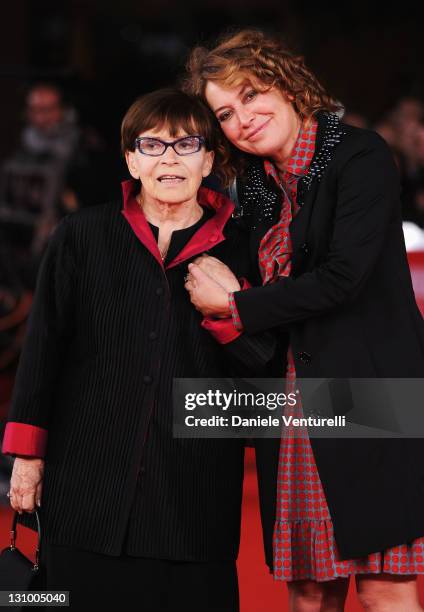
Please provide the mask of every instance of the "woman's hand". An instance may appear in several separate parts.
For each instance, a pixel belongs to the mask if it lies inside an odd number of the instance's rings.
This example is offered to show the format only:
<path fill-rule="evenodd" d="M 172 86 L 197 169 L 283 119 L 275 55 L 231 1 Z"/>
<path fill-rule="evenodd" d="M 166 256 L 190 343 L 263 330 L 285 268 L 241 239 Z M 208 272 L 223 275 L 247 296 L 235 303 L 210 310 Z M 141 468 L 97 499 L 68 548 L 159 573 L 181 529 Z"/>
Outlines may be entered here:
<path fill-rule="evenodd" d="M 189 274 L 184 287 L 189 291 L 191 301 L 197 310 L 198 310 L 205 316 L 212 316 L 220 318 L 225 318 L 231 316 L 231 311 L 229 306 L 228 291 L 215 281 L 201 269 L 199 265 L 193 263 L 188 265 Z"/>
<path fill-rule="evenodd" d="M 44 472 L 44 460 L 39 458 L 24 458 L 16 457 L 14 463 L 10 484 L 10 490 L 9 494 L 11 507 L 20 514 L 24 512 L 33 512 L 36 506 L 40 506 L 41 502 L 42 484 Z"/>
<path fill-rule="evenodd" d="M 194 260 L 194 263 L 213 280 L 228 292 L 240 291 L 240 283 L 229 267 L 218 259 L 208 255 L 203 255 Z"/>

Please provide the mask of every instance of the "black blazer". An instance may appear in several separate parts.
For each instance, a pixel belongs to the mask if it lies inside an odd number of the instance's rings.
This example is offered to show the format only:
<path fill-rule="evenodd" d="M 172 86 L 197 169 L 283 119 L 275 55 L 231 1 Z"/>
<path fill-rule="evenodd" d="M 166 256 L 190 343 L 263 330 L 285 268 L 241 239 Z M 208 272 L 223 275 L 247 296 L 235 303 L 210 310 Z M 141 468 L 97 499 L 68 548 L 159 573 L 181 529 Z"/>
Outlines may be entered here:
<path fill-rule="evenodd" d="M 424 321 L 415 302 L 402 232 L 399 177 L 391 152 L 383 139 L 374 132 L 340 124 L 334 115 L 319 113 L 316 151 L 311 165 L 312 173 L 299 181 L 301 208 L 289 227 L 293 250 L 291 276 L 264 287 L 256 287 L 235 294 L 235 300 L 245 330 L 250 333 L 272 328 L 284 335 L 292 348 L 298 377 L 424 377 Z M 334 525 L 335 538 L 342 559 L 358 557 L 424 536 L 424 439 L 375 440 L 311 438 L 312 447 Z M 253 159 L 244 180 L 238 183 L 240 218 L 251 230 L 251 256 L 256 261 L 260 239 L 279 216 L 280 200 L 273 184 L 267 181 L 261 160 Z M 271 564 L 271 542 L 275 511 L 275 488 L 278 453 L 278 443 L 260 442 L 258 463 L 267 560 Z"/>

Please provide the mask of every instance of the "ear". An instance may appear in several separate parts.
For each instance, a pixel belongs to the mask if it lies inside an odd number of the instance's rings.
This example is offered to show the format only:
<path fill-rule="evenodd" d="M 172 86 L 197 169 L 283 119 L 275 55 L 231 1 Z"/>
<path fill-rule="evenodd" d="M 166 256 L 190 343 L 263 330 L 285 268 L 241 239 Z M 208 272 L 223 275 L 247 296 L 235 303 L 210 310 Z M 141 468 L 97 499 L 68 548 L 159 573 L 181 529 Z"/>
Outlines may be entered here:
<path fill-rule="evenodd" d="M 207 151 L 205 155 L 204 163 L 203 164 L 202 175 L 203 177 L 207 177 L 211 172 L 212 171 L 213 163 L 215 155 L 213 151 Z"/>
<path fill-rule="evenodd" d="M 126 151 L 125 156 L 125 157 L 129 172 L 134 179 L 139 179 L 139 170 L 138 170 L 135 158 L 135 152 L 130 151 Z"/>

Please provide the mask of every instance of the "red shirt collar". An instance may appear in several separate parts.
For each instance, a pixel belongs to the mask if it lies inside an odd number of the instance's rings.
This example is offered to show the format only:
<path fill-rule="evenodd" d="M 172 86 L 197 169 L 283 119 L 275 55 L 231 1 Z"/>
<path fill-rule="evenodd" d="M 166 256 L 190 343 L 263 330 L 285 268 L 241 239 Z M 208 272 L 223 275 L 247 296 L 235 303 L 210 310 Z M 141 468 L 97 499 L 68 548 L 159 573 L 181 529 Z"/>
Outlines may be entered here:
<path fill-rule="evenodd" d="M 300 177 L 304 175 L 308 170 L 314 153 L 316 141 L 317 121 L 313 118 L 307 128 L 303 122 L 300 128 L 295 144 L 285 166 L 286 168 L 284 174 L 290 176 Z M 278 184 L 280 181 L 277 169 L 272 161 L 265 159 L 264 166 L 267 176 L 272 176 Z"/>
<path fill-rule="evenodd" d="M 224 240 L 223 230 L 234 209 L 234 203 L 223 195 L 207 188 L 201 187 L 198 192 L 198 201 L 200 205 L 215 211 L 214 216 L 204 223 L 179 253 L 166 267 L 168 269 L 177 265 L 182 262 L 211 248 Z M 123 202 L 122 213 L 139 239 L 161 265 L 163 264 L 157 243 L 143 212 L 136 200 L 136 196 L 140 189 L 140 183 L 132 178 L 122 182 Z"/>

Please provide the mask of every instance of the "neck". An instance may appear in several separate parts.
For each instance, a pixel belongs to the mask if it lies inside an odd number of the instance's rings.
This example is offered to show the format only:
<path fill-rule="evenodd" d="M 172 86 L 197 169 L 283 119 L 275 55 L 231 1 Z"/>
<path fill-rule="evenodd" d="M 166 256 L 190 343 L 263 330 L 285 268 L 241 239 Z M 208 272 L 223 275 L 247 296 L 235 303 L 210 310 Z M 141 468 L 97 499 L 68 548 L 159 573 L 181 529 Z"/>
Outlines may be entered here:
<path fill-rule="evenodd" d="M 287 168 L 287 163 L 292 154 L 294 146 L 297 140 L 302 123 L 302 121 L 298 114 L 293 110 L 292 120 L 288 137 L 282 146 L 271 158 L 280 173 Z"/>
<path fill-rule="evenodd" d="M 198 203 L 196 199 L 192 199 L 185 202 L 171 203 L 164 202 L 157 200 L 151 200 L 144 198 L 141 191 L 136 198 L 148 222 L 160 228 L 165 226 L 174 229 L 183 229 L 192 225 L 202 216 L 203 212 L 202 208 Z"/>

